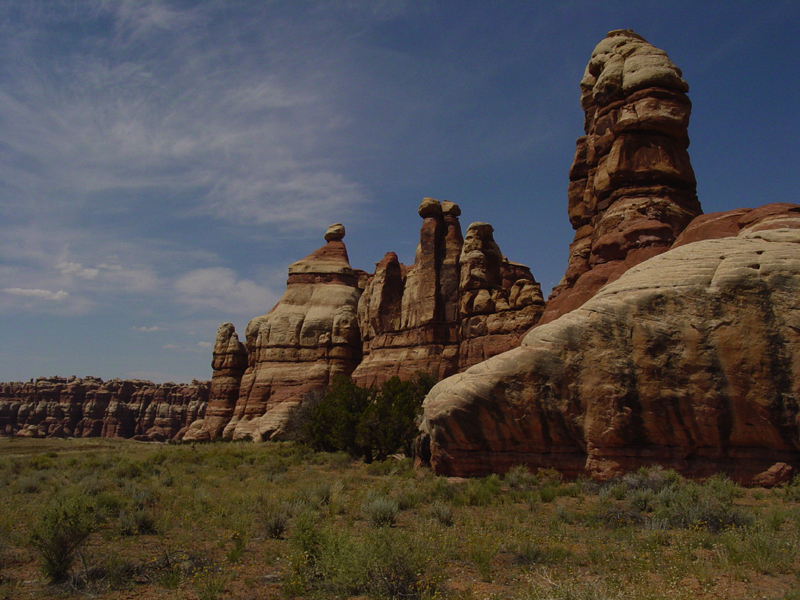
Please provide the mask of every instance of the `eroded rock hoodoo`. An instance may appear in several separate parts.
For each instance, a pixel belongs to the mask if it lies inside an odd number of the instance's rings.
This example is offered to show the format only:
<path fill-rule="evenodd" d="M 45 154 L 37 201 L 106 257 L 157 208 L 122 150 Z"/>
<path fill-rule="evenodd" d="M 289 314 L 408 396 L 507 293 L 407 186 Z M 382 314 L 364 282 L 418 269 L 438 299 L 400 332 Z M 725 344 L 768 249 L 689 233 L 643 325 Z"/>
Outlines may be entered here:
<path fill-rule="evenodd" d="M 724 472 L 744 483 L 775 483 L 800 467 L 800 326 L 800 205 L 778 204 L 700 216 L 686 148 L 689 105 L 680 71 L 658 50 L 630 31 L 614 31 L 596 47 L 581 86 L 587 136 L 579 140 L 569 185 L 569 216 L 576 231 L 566 275 L 551 296 L 543 318 L 518 346 L 439 383 L 426 398 L 418 448 L 437 473 L 464 476 L 503 472 L 515 464 L 558 469 L 567 474 L 607 478 L 644 465 L 659 464 L 695 477 Z"/>
<path fill-rule="evenodd" d="M 341 224 L 332 225 L 325 234 L 326 245 L 290 266 L 286 292 L 270 313 L 252 320 L 247 327 L 245 348 L 240 344 L 231 324 L 220 326 L 214 350 L 212 387 L 206 419 L 193 423 L 184 439 L 201 440 L 218 438 L 264 440 L 282 436 L 291 411 L 310 392 L 322 393 L 336 373 L 351 376 L 361 386 L 379 385 L 394 376 L 409 380 L 418 370 L 442 378 L 518 345 L 525 333 L 535 324 L 545 307 L 540 287 L 526 266 L 506 260 L 493 238 L 493 228 L 488 223 L 472 223 L 463 238 L 459 221 L 460 209 L 456 204 L 425 197 L 418 210 L 423 222 L 413 265 L 402 265 L 394 252 L 387 253 L 371 275 L 351 268 L 343 241 L 345 230 Z"/>
<path fill-rule="evenodd" d="M 616 279 L 629 268 L 667 250 L 690 221 L 702 212 L 696 194 L 696 182 L 687 151 L 689 145 L 688 128 L 691 103 L 686 95 L 688 85 L 664 51 L 654 47 L 630 30 L 611 31 L 595 48 L 580 84 L 585 136 L 578 139 L 575 158 L 569 173 L 568 210 L 570 221 L 576 233 L 570 248 L 568 268 L 561 282 L 553 289 L 541 322 L 546 323 L 581 305 L 607 283 Z"/>
<path fill-rule="evenodd" d="M 351 267 L 343 240 L 346 231 L 340 223 L 329 227 L 325 235 L 326 244 L 305 258 L 290 265 L 286 291 L 281 299 L 269 313 L 251 320 L 246 329 L 246 345 L 248 365 L 242 376 L 237 400 L 230 420 L 223 429 L 223 438 L 265 440 L 280 432 L 292 408 L 298 404 L 308 392 L 323 391 L 335 374 L 350 375 L 361 360 L 361 340 L 357 315 L 358 302 L 361 292 L 358 273 Z M 212 432 L 211 423 L 206 431 Z M 219 426 L 213 425 L 214 434 Z"/>
<path fill-rule="evenodd" d="M 359 304 L 359 321 L 364 342 L 364 358 L 353 374 L 353 380 L 364 386 L 377 385 L 396 375 L 406 380 L 420 370 L 440 378 L 453 374 L 489 357 L 516 346 L 524 335 L 537 321 L 544 307 L 540 286 L 525 265 L 508 262 L 493 239 L 493 228 L 488 223 L 472 223 L 463 237 L 459 220 L 461 212 L 457 204 L 425 198 L 418 209 L 423 221 L 414 264 L 409 267 L 400 264 L 395 253 L 388 253 L 376 267 L 375 274 L 369 279 Z"/>

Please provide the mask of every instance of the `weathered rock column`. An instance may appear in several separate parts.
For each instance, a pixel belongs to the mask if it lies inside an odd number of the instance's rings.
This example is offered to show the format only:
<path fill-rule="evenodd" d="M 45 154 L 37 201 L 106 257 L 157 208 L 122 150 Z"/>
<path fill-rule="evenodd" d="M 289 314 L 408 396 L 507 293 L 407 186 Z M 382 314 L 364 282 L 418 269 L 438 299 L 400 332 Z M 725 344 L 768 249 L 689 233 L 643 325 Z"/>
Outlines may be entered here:
<path fill-rule="evenodd" d="M 569 251 L 569 263 L 563 279 L 552 291 L 540 325 L 580 306 L 608 282 L 615 280 L 631 267 L 668 249 L 691 220 L 702 212 L 696 193 L 696 184 L 687 149 L 689 145 L 688 128 L 691 104 L 686 94 L 689 86 L 664 51 L 654 47 L 630 30 L 615 30 L 595 47 L 581 83 L 581 104 L 585 112 L 585 136 L 578 139 L 574 162 L 569 174 L 568 213 L 576 234 Z"/>

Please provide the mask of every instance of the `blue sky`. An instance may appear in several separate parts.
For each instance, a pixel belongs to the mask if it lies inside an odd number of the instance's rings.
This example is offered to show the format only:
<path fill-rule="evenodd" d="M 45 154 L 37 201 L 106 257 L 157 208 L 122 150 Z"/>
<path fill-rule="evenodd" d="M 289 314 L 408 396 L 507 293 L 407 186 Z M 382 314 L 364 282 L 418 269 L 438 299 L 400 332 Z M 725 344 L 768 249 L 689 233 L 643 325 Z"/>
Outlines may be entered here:
<path fill-rule="evenodd" d="M 0 4 L 0 382 L 47 375 L 149 378 L 158 382 L 210 378 L 211 345 L 218 324 L 231 320 L 241 334 L 250 318 L 267 312 L 283 294 L 288 264 L 319 248 L 326 225 L 343 222 L 352 266 L 370 271 L 388 250 L 411 264 L 421 222 L 415 211 L 424 195 L 459 203 L 463 230 L 472 221 L 490 221 L 504 255 L 528 265 L 547 293 L 564 272 L 572 233 L 566 214 L 567 174 L 582 125 L 578 84 L 592 50 L 610 29 L 631 28 L 665 51 L 683 71 L 694 106 L 689 135 L 700 200 L 706 212 L 798 200 L 800 74 L 800 2 L 656 2 L 380 1 L 292 2 L 6 0 Z"/>

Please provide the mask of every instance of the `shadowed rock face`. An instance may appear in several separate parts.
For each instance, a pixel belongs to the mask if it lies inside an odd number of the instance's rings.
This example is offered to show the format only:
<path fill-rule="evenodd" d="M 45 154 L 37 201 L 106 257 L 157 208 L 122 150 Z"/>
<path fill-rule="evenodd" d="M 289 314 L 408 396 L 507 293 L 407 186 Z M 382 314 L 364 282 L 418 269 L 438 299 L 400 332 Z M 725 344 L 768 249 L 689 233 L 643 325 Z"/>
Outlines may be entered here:
<path fill-rule="evenodd" d="M 471 224 L 467 230 L 460 256 L 459 314 L 460 320 L 459 371 L 518 345 L 524 335 L 538 320 L 544 308 L 540 285 L 535 281 L 528 268 L 521 264 L 509 262 L 502 254 L 493 237 L 493 227 L 487 223 L 476 222 Z"/>
<path fill-rule="evenodd" d="M 232 417 L 223 430 L 223 438 L 265 440 L 281 433 L 290 411 L 310 392 L 322 392 L 335 374 L 350 375 L 361 359 L 361 339 L 357 315 L 358 300 L 361 294 L 358 273 L 351 268 L 343 241 L 344 229 L 339 223 L 331 226 L 325 236 L 327 243 L 310 255 L 290 266 L 286 292 L 276 306 L 267 314 L 251 320 L 246 331 L 248 366 L 241 378 L 239 393 Z"/>
<path fill-rule="evenodd" d="M 104 437 L 162 441 L 182 438 L 189 424 L 204 416 L 209 394 L 209 383 L 195 381 L 190 384 L 155 384 L 149 381 L 115 379 L 105 382 L 96 378 L 65 378 L 53 377 L 24 383 L 20 382 L 0 384 L 0 434 L 28 437 Z"/>
<path fill-rule="evenodd" d="M 590 298 L 606 283 L 616 279 L 629 268 L 668 249 L 690 221 L 702 212 L 696 196 L 696 184 L 688 153 L 688 124 L 692 105 L 686 95 L 688 86 L 665 52 L 650 45 L 640 36 L 628 30 L 611 31 L 594 50 L 581 83 L 581 105 L 585 112 L 585 136 L 578 139 L 575 158 L 569 174 L 568 213 L 576 235 L 570 247 L 568 268 L 563 279 L 552 291 L 540 324 L 549 322 L 574 309 Z"/>
<path fill-rule="evenodd" d="M 573 476 L 586 473 L 602 479 L 654 462 L 696 477 L 722 471 L 743 482 L 759 481 L 776 462 L 800 466 L 800 428 L 798 424 L 800 380 L 800 205 L 778 215 L 757 219 L 734 236 L 683 245 L 634 267 L 582 306 L 551 323 L 532 329 L 520 346 L 439 383 L 426 398 L 421 429 L 429 438 L 430 462 L 436 473 L 464 476 L 503 472 L 515 464 L 557 468 Z"/>

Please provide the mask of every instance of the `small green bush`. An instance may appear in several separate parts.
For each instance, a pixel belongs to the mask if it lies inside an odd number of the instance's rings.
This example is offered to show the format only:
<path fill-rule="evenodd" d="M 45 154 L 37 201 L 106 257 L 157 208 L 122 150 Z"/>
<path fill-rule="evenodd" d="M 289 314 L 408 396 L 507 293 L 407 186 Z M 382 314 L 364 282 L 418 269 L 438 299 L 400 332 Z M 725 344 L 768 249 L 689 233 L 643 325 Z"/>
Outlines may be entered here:
<path fill-rule="evenodd" d="M 571 552 L 562 546 L 556 545 L 542 545 L 530 539 L 524 539 L 514 549 L 512 553 L 514 563 L 522 565 L 549 565 L 562 563 L 571 556 Z"/>
<path fill-rule="evenodd" d="M 454 518 L 452 510 L 449 505 L 437 501 L 431 505 L 430 512 L 431 517 L 442 525 L 449 527 L 454 524 Z"/>
<path fill-rule="evenodd" d="M 158 529 L 155 515 L 151 510 L 144 508 L 135 508 L 137 509 L 126 511 L 121 511 L 119 517 L 118 530 L 120 535 L 127 536 L 137 535 L 156 534 Z"/>
<path fill-rule="evenodd" d="M 545 503 L 549 503 L 553 501 L 558 495 L 558 491 L 555 487 L 550 485 L 542 486 L 539 491 L 539 495 L 541 502 Z"/>
<path fill-rule="evenodd" d="M 680 485 L 672 485 L 661 490 L 656 497 L 658 504 L 653 513 L 653 518 L 668 523 L 671 527 L 689 528 L 693 527 L 707 529 L 713 532 L 717 532 L 727 528 L 744 526 L 752 520 L 750 516 L 733 506 L 734 499 L 742 494 L 741 489 L 734 483 L 724 477 L 714 477 L 704 482 L 687 481 Z"/>
<path fill-rule="evenodd" d="M 289 515 L 286 507 L 281 507 L 267 506 L 262 511 L 260 517 L 261 526 L 266 536 L 273 539 L 280 539 L 286 531 L 289 523 Z"/>
<path fill-rule="evenodd" d="M 537 486 L 539 482 L 537 478 L 529 469 L 526 465 L 514 465 L 505 475 L 503 480 L 511 489 L 518 490 L 530 490 Z"/>
<path fill-rule="evenodd" d="M 64 581 L 68 576 L 76 555 L 94 529 L 94 507 L 81 495 L 73 494 L 56 498 L 55 502 L 46 508 L 32 528 L 30 534 L 30 543 L 42 557 L 42 573 L 53 583 Z"/>
<path fill-rule="evenodd" d="M 364 516 L 373 525 L 377 527 L 388 527 L 394 524 L 399 511 L 399 507 L 396 501 L 389 498 L 377 496 L 377 497 L 368 498 L 362 505 L 361 511 Z"/>
<path fill-rule="evenodd" d="M 499 476 L 495 474 L 481 479 L 471 479 L 461 493 L 460 500 L 464 505 L 473 506 L 487 506 L 491 504 L 493 500 L 500 492 L 500 480 Z"/>

